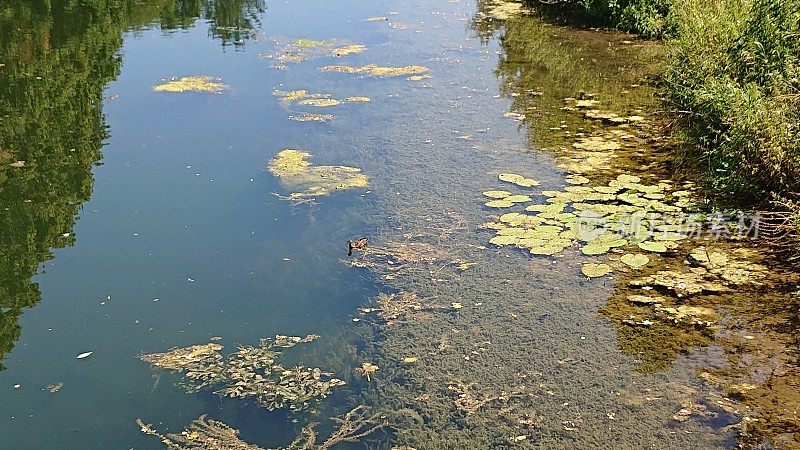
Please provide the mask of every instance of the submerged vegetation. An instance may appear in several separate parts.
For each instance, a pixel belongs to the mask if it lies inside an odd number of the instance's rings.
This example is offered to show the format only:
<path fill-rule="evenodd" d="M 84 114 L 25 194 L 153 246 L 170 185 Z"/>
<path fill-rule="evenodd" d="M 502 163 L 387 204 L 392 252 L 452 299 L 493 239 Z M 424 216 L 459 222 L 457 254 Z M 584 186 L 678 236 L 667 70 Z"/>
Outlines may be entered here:
<path fill-rule="evenodd" d="M 318 368 L 305 368 L 299 365 L 292 368 L 286 368 L 276 361 L 282 353 L 281 349 L 291 348 L 298 344 L 315 341 L 319 336 L 313 335 L 299 337 L 278 335 L 271 341 L 262 338 L 259 346 L 241 346 L 225 358 L 220 352 L 224 346 L 214 343 L 174 349 L 167 352 L 142 355 L 141 359 L 157 368 L 183 373 L 186 380 L 184 384 L 189 393 L 214 388 L 217 395 L 234 398 L 253 399 L 261 406 L 269 410 L 285 408 L 299 410 L 307 408 L 311 401 L 328 396 L 334 388 L 344 385 L 344 381 L 332 377 L 332 373 L 323 372 Z"/>
<path fill-rule="evenodd" d="M 264 449 L 256 445 L 245 442 L 239 436 L 239 431 L 222 422 L 211 419 L 207 419 L 205 415 L 195 419 L 183 432 L 163 435 L 156 431 L 151 425 L 137 419 L 141 432 L 145 434 L 158 437 L 167 449 L 178 450 L 188 450 L 193 449 L 208 450 L 327 450 L 339 444 L 357 442 L 363 438 L 386 426 L 386 421 L 376 414 L 372 414 L 368 408 L 360 406 L 339 417 L 333 417 L 332 420 L 339 428 L 319 443 L 316 428 L 318 424 L 314 423 L 305 426 L 294 440 L 286 446 L 278 449 Z"/>

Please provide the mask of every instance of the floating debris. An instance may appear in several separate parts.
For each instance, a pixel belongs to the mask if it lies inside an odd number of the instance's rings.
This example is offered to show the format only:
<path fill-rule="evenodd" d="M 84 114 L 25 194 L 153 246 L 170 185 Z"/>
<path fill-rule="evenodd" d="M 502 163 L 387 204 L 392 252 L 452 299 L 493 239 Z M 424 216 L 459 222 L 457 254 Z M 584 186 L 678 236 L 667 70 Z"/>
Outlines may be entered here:
<path fill-rule="evenodd" d="M 705 307 L 685 305 L 681 305 L 676 307 L 672 307 L 656 305 L 655 308 L 656 313 L 666 316 L 670 320 L 676 323 L 686 322 L 692 325 L 710 326 L 718 319 L 718 315 L 713 309 Z"/>
<path fill-rule="evenodd" d="M 58 382 L 50 384 L 45 387 L 45 390 L 50 393 L 56 393 L 60 391 L 64 385 L 65 384 L 61 381 Z"/>
<path fill-rule="evenodd" d="M 662 303 L 666 300 L 661 297 L 657 297 L 642 295 L 629 295 L 627 298 L 630 303 L 638 305 L 652 305 Z"/>
<path fill-rule="evenodd" d="M 153 87 L 153 90 L 157 92 L 192 92 L 215 93 L 220 93 L 229 87 L 221 83 L 221 79 L 208 76 L 186 76 L 188 77 L 174 78 L 167 79 L 165 83 Z"/>
<path fill-rule="evenodd" d="M 293 149 L 285 149 L 278 153 L 276 157 L 270 161 L 268 168 L 271 173 L 279 178 L 284 185 L 292 189 L 300 189 L 288 196 L 288 200 L 299 200 L 327 195 L 334 191 L 366 187 L 369 179 L 358 168 L 346 166 L 314 166 L 308 160 L 312 155 L 305 151 Z"/>
<path fill-rule="evenodd" d="M 728 291 L 728 289 L 720 283 L 704 269 L 695 270 L 686 272 L 681 272 L 670 270 L 661 270 L 647 277 L 631 280 L 630 283 L 632 286 L 643 287 L 649 286 L 668 291 L 679 297 L 685 297 L 703 293 L 715 293 Z"/>
<path fill-rule="evenodd" d="M 379 367 L 369 362 L 364 362 L 361 367 L 355 369 L 358 374 L 367 378 L 368 381 L 372 381 L 371 380 L 370 376 L 376 373 L 379 369 Z"/>
<path fill-rule="evenodd" d="M 351 74 L 362 73 L 377 77 L 386 77 L 412 75 L 428 72 L 428 68 L 421 66 L 417 66 L 413 65 L 400 67 L 382 67 L 375 64 L 370 64 L 359 67 L 355 67 L 339 65 L 331 65 L 322 67 L 320 70 L 328 72 L 353 73 Z"/>
<path fill-rule="evenodd" d="M 317 122 L 319 123 L 328 122 L 334 119 L 334 115 L 329 114 L 302 113 L 304 114 L 293 115 L 289 115 L 287 118 L 290 120 L 301 122 Z"/>
<path fill-rule="evenodd" d="M 310 335 L 303 337 L 276 335 L 272 341 L 262 339 L 258 347 L 242 346 L 225 358 L 221 353 L 222 345 L 213 343 L 173 349 L 167 352 L 142 355 L 141 359 L 155 367 L 182 373 L 185 378 L 184 386 L 189 393 L 214 387 L 216 395 L 238 398 L 252 398 L 261 406 L 269 410 L 285 408 L 296 410 L 305 409 L 311 401 L 328 396 L 333 388 L 346 384 L 342 380 L 332 377 L 332 373 L 323 372 L 317 368 L 306 368 L 298 366 L 288 369 L 275 362 L 282 353 L 279 349 L 285 349 L 316 340 L 320 336 Z"/>
<path fill-rule="evenodd" d="M 716 249 L 709 249 L 704 246 L 698 246 L 688 254 L 688 261 L 693 265 L 702 267 L 721 278 L 726 282 L 737 285 L 753 284 L 759 286 L 769 273 L 767 267 L 751 261 L 757 257 L 756 251 L 743 248 L 735 249 L 729 252 Z"/>

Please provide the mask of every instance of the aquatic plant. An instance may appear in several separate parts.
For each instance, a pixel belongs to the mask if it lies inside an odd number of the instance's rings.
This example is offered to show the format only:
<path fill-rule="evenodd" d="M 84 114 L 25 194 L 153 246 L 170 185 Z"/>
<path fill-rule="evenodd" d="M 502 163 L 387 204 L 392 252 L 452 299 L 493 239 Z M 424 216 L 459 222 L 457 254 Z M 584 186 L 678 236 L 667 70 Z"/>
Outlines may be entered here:
<path fill-rule="evenodd" d="M 332 373 L 323 372 L 317 368 L 306 368 L 298 366 L 288 369 L 276 362 L 282 352 L 278 349 L 287 349 L 299 344 L 315 341 L 319 336 L 311 335 L 303 337 L 277 335 L 273 340 L 262 339 L 258 347 L 240 346 L 225 358 L 220 352 L 224 346 L 214 343 L 173 349 L 167 352 L 142 355 L 140 359 L 158 368 L 181 373 L 185 376 L 184 386 L 189 393 L 214 387 L 216 395 L 254 400 L 261 406 L 270 410 L 284 408 L 298 410 L 306 408 L 312 400 L 327 397 L 333 388 L 346 384 L 342 380 L 332 377 Z"/>
<path fill-rule="evenodd" d="M 294 440 L 286 446 L 274 449 L 265 449 L 256 445 L 245 442 L 239 436 L 239 431 L 222 422 L 208 418 L 205 414 L 194 420 L 183 432 L 163 435 L 154 429 L 152 425 L 144 423 L 140 418 L 136 422 L 142 433 L 153 436 L 158 437 L 167 449 L 181 450 L 327 450 L 339 444 L 347 442 L 351 443 L 356 442 L 382 428 L 387 426 L 386 420 L 379 415 L 371 413 L 370 409 L 364 406 L 358 406 L 341 416 L 331 418 L 337 427 L 334 432 L 318 444 L 317 424 L 313 423 L 305 426 Z"/>
<path fill-rule="evenodd" d="M 268 164 L 268 168 L 271 173 L 279 178 L 282 184 L 292 189 L 298 189 L 286 198 L 295 201 L 327 195 L 335 191 L 366 187 L 369 179 L 358 168 L 346 166 L 330 166 L 324 165 L 314 166 L 308 160 L 312 155 L 305 151 L 293 149 L 285 149 L 278 153 Z"/>
<path fill-rule="evenodd" d="M 296 104 L 302 106 L 327 107 L 336 106 L 342 103 L 360 103 L 369 102 L 370 98 L 362 96 L 356 96 L 348 97 L 343 100 L 339 100 L 331 98 L 331 94 L 323 93 L 312 93 L 303 89 L 290 91 L 273 90 L 273 95 L 280 97 L 282 106 L 288 106 L 292 104 Z"/>
<path fill-rule="evenodd" d="M 179 78 L 169 78 L 165 83 L 154 86 L 153 90 L 157 92 L 173 92 L 177 93 L 184 92 L 220 93 L 229 87 L 221 83 L 221 79 L 208 76 L 188 76 Z"/>
<path fill-rule="evenodd" d="M 359 67 L 355 67 L 340 65 L 330 65 L 321 67 L 320 70 L 327 72 L 334 72 L 360 74 L 367 74 L 376 77 L 387 77 L 413 75 L 426 73 L 429 69 L 425 67 L 412 65 L 399 67 L 384 67 L 374 64 L 371 64 Z"/>

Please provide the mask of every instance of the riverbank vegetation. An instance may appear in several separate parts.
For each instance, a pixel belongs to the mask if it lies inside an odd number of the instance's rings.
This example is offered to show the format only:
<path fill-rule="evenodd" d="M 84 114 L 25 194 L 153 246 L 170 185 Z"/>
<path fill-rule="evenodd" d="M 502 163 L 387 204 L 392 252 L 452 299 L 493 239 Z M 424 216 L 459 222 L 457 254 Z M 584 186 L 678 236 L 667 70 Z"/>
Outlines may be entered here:
<path fill-rule="evenodd" d="M 648 36 L 662 36 L 670 50 L 664 77 L 664 86 L 667 96 L 686 125 L 681 133 L 687 138 L 687 157 L 697 162 L 697 166 L 707 172 L 715 190 L 757 203 L 771 201 L 797 210 L 795 197 L 800 190 L 800 29 L 800 0 L 620 0 L 583 0 L 573 4 L 596 24 L 614 26 Z"/>

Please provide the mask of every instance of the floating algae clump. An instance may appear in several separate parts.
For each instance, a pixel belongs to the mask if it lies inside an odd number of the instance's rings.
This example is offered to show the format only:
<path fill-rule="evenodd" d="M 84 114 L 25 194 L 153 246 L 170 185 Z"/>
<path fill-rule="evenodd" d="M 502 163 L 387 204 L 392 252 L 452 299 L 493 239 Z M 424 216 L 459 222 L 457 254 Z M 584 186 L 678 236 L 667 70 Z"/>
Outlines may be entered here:
<path fill-rule="evenodd" d="M 370 98 L 363 96 L 358 96 L 348 97 L 343 100 L 332 99 L 330 94 L 324 93 L 312 93 L 303 89 L 298 90 L 288 91 L 275 90 L 272 94 L 281 98 L 281 102 L 283 106 L 288 106 L 294 103 L 295 104 L 303 106 L 326 107 L 335 106 L 344 103 L 359 103 L 370 102 Z"/>
<path fill-rule="evenodd" d="M 288 196 L 289 200 L 300 200 L 307 198 L 327 195 L 333 191 L 366 187 L 369 179 L 358 168 L 346 166 L 314 166 L 308 160 L 312 154 L 304 151 L 292 149 L 284 149 L 276 157 L 269 162 L 268 168 L 271 173 L 279 178 L 284 185 L 292 189 L 299 189 Z"/>
<path fill-rule="evenodd" d="M 146 424 L 140 419 L 136 421 L 142 433 L 158 437 L 166 448 L 176 450 L 270 450 L 243 441 L 239 436 L 239 431 L 222 422 L 210 419 L 205 414 L 191 423 L 183 432 L 163 435 L 154 429 L 152 425 Z M 318 423 L 312 423 L 304 427 L 293 441 L 287 446 L 271 450 L 326 450 L 345 442 L 356 442 L 377 430 L 386 426 L 386 420 L 381 418 L 378 414 L 371 413 L 370 409 L 364 406 L 358 406 L 342 416 L 332 418 L 333 422 L 338 425 L 337 429 L 322 442 L 317 444 L 318 437 L 316 429 Z"/>
<path fill-rule="evenodd" d="M 355 67 L 340 65 L 331 65 L 322 67 L 321 71 L 348 73 L 362 73 L 377 77 L 405 76 L 412 75 L 416 75 L 428 72 L 428 68 L 421 66 L 414 66 L 414 65 L 398 67 L 384 67 L 373 64 L 369 64 L 361 67 Z"/>
<path fill-rule="evenodd" d="M 221 83 L 221 79 L 208 76 L 187 76 L 189 77 L 174 78 L 168 79 L 165 83 L 152 87 L 155 92 L 194 92 L 219 93 L 229 87 Z"/>
<path fill-rule="evenodd" d="M 328 98 L 310 98 L 306 99 L 300 100 L 296 103 L 299 105 L 321 107 L 326 107 L 335 106 L 341 104 L 339 100 Z"/>
<path fill-rule="evenodd" d="M 269 410 L 284 408 L 299 410 L 306 408 L 310 401 L 328 396 L 332 389 L 345 384 L 342 380 L 332 377 L 331 373 L 322 372 L 319 368 L 306 368 L 299 366 L 288 369 L 275 362 L 281 354 L 281 348 L 290 348 L 298 344 L 314 341 L 319 337 L 311 334 L 305 337 L 284 336 L 278 335 L 271 342 L 263 338 L 258 346 L 239 346 L 237 350 L 225 357 L 221 355 L 222 346 L 215 343 L 173 349 L 167 352 L 142 355 L 141 359 L 156 367 L 184 374 L 185 380 L 183 384 L 190 393 L 213 387 L 217 395 L 235 398 L 253 399 L 261 406 Z"/>
<path fill-rule="evenodd" d="M 353 54 L 361 53 L 366 49 L 366 45 L 356 44 L 352 44 L 354 45 L 349 45 L 333 49 L 332 55 L 339 57 L 348 55 Z"/>

